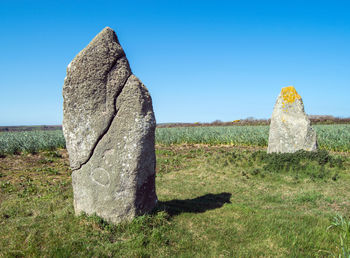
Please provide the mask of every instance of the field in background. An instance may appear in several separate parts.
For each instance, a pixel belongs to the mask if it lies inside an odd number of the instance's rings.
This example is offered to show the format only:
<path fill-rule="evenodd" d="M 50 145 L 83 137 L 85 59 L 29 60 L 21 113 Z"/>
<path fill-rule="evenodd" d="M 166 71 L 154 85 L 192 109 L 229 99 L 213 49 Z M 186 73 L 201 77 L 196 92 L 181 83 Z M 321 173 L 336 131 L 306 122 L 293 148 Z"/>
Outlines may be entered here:
<path fill-rule="evenodd" d="M 255 146 L 266 147 L 268 142 L 269 126 L 211 126 L 209 127 L 182 127 L 160 128 L 156 128 L 156 143 L 165 145 L 178 144 L 196 144 L 227 145 L 234 145 Z M 52 150 L 65 147 L 65 141 L 61 130 L 50 131 L 42 130 L 40 131 L 8 132 L 0 132 L 0 156 L 11 154 L 17 154 L 22 152 L 33 153 L 44 150 Z M 350 152 L 350 124 L 342 124 L 338 125 L 314 125 L 317 135 L 319 147 L 326 150 L 341 152 Z"/>
<path fill-rule="evenodd" d="M 257 119 L 253 117 L 248 117 L 250 118 L 236 120 L 227 122 L 224 122 L 220 120 L 216 120 L 210 123 L 203 123 L 199 122 L 193 123 L 167 123 L 157 124 L 158 128 L 181 127 L 197 127 L 220 126 L 229 126 L 236 125 L 240 126 L 245 125 L 243 126 L 270 125 L 270 119 Z M 338 124 L 350 124 L 350 118 L 342 118 L 326 115 L 308 115 L 312 125 Z"/>
<path fill-rule="evenodd" d="M 35 126 L 0 126 L 0 132 L 10 132 L 29 131 L 34 131 L 43 130 L 47 131 L 58 130 L 62 130 L 62 126 L 60 125 L 39 125 Z"/>
<path fill-rule="evenodd" d="M 30 153 L 34 154 L 40 151 L 49 150 L 54 150 L 58 148 L 65 148 L 65 141 L 62 130 L 46 131 L 48 130 L 38 130 L 38 131 L 0 132 L 0 157 L 4 156 L 8 154 L 19 154 L 23 152 Z"/>
<path fill-rule="evenodd" d="M 268 141 L 269 126 L 221 126 L 213 127 L 186 127 L 164 128 L 157 128 L 156 135 L 156 142 L 160 144 L 177 144 L 181 143 L 198 144 L 198 143 L 215 145 L 220 144 L 256 146 L 267 147 Z M 332 151 L 346 152 L 350 151 L 350 124 L 344 124 L 342 125 L 315 125 L 312 127 L 316 130 L 318 142 L 320 149 L 324 149 Z"/>

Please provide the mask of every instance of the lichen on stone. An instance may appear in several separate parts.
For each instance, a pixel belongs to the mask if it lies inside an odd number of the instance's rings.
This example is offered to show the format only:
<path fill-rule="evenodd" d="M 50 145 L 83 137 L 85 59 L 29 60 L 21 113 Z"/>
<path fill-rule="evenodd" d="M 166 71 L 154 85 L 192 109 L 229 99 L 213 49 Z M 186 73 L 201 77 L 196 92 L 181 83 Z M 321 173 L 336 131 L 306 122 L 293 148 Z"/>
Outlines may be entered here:
<path fill-rule="evenodd" d="M 296 99 L 300 100 L 301 98 L 301 96 L 297 93 L 296 89 L 292 86 L 290 86 L 282 88 L 281 93 L 281 95 L 283 99 L 282 103 L 283 107 L 284 108 L 285 108 L 287 104 L 291 104 L 294 103 Z"/>

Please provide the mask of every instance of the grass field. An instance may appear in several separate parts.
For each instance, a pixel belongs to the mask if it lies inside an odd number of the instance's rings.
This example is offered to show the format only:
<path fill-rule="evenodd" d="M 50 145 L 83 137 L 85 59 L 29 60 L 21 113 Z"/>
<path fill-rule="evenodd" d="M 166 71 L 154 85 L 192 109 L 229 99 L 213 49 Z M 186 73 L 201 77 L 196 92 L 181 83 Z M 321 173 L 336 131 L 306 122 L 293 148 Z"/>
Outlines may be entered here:
<path fill-rule="evenodd" d="M 65 140 L 63 135 L 62 130 L 48 131 L 41 130 L 39 131 L 34 131 L 12 132 L 0 132 L 0 157 L 9 154 L 18 154 L 24 152 L 33 154 L 39 151 L 50 150 L 54 150 L 58 148 L 65 148 Z"/>
<path fill-rule="evenodd" d="M 262 146 L 267 147 L 268 142 L 269 126 L 221 126 L 217 127 L 213 126 L 214 127 L 186 127 L 164 128 L 158 128 L 156 132 L 156 143 L 163 144 L 195 143 L 209 144 L 213 145 L 222 144 L 256 146 Z M 346 124 L 344 125 L 317 125 L 313 126 L 317 133 L 317 139 L 320 148 L 333 151 L 350 151 L 350 124 Z"/>
<path fill-rule="evenodd" d="M 163 144 L 167 145 L 176 144 L 202 144 L 219 145 L 217 144 L 255 146 L 267 147 L 269 128 L 268 126 L 213 126 L 211 127 L 186 127 L 164 128 L 157 128 L 156 133 L 156 140 L 157 144 Z M 22 152 L 31 153 L 35 153 L 39 151 L 56 149 L 65 147 L 65 141 L 61 130 L 53 131 L 37 131 L 15 132 L 0 132 L 0 157 L 9 154 L 17 154 Z M 350 152 L 350 124 L 344 124 L 342 125 L 315 125 L 314 127 L 317 133 L 318 143 L 321 149 L 332 151 Z"/>
<path fill-rule="evenodd" d="M 252 147 L 196 144 L 158 145 L 156 149 L 157 161 L 156 185 L 159 204 L 153 214 L 142 216 L 129 223 L 125 223 L 115 226 L 107 223 L 98 217 L 74 216 L 70 171 L 66 151 L 62 149 L 54 151 L 45 151 L 34 154 L 8 155 L 0 159 L 0 257 L 20 257 L 24 256 L 45 257 L 111 257 L 255 257 L 259 256 L 282 257 L 321 257 L 346 255 L 350 247 L 350 155 L 346 153 L 329 155 L 326 151 L 311 153 L 298 152 L 294 154 L 267 155 L 263 147 Z"/>

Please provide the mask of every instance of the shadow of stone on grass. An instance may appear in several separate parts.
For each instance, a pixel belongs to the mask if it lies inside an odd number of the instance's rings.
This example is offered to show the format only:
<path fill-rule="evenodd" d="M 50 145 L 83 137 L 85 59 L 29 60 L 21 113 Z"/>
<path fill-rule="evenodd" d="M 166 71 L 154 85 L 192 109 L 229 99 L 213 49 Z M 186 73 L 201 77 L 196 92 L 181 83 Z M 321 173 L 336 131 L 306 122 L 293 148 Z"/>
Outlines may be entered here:
<path fill-rule="evenodd" d="M 179 200 L 163 201 L 159 201 L 157 208 L 161 210 L 165 210 L 171 217 L 178 215 L 182 213 L 202 213 L 206 211 L 215 209 L 220 208 L 226 203 L 231 203 L 230 198 L 232 194 L 224 192 L 217 194 L 208 194 L 192 199 Z"/>

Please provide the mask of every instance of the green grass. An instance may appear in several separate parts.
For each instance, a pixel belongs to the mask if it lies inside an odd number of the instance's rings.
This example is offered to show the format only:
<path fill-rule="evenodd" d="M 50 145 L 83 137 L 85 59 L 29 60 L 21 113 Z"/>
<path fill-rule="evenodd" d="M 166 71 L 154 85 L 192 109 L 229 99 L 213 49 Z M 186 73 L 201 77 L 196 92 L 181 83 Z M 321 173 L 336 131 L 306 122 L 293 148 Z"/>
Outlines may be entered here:
<path fill-rule="evenodd" d="M 216 145 L 221 144 L 241 146 L 243 145 L 250 146 L 254 146 L 267 147 L 269 128 L 268 126 L 214 126 L 212 127 L 187 127 L 165 128 L 157 128 L 156 133 L 156 140 L 157 144 L 163 144 L 167 145 L 188 143 L 186 144 L 205 144 Z M 8 154 L 33 153 L 44 150 L 50 150 L 58 148 L 63 148 L 66 144 L 61 130 L 56 131 L 38 131 L 16 132 L 6 132 L 0 133 L 0 157 Z M 314 127 L 317 133 L 319 148 L 331 151 L 346 152 L 350 152 L 350 124 L 345 124 L 341 125 L 315 125 Z"/>
<path fill-rule="evenodd" d="M 348 154 L 340 156 L 331 155 L 324 151 L 313 153 L 298 152 L 294 154 L 269 155 L 264 152 L 241 147 L 197 145 L 158 145 L 156 150 L 157 160 L 156 186 L 159 203 L 154 213 L 139 217 L 130 223 L 115 225 L 109 224 L 97 216 L 74 216 L 70 171 L 65 150 L 40 152 L 34 155 L 25 154 L 0 158 L 0 257 L 44 256 L 69 257 L 209 257 L 311 257 L 338 256 L 349 250 L 350 242 L 348 231 L 350 211 L 350 158 Z"/>
<path fill-rule="evenodd" d="M 338 216 L 335 216 L 332 223 L 329 227 L 328 229 L 333 229 L 337 230 L 340 234 L 340 248 L 341 250 L 339 256 L 346 257 L 350 257 L 350 247 L 348 244 L 350 241 L 350 220 L 347 219 L 340 215 L 336 215 Z"/>

